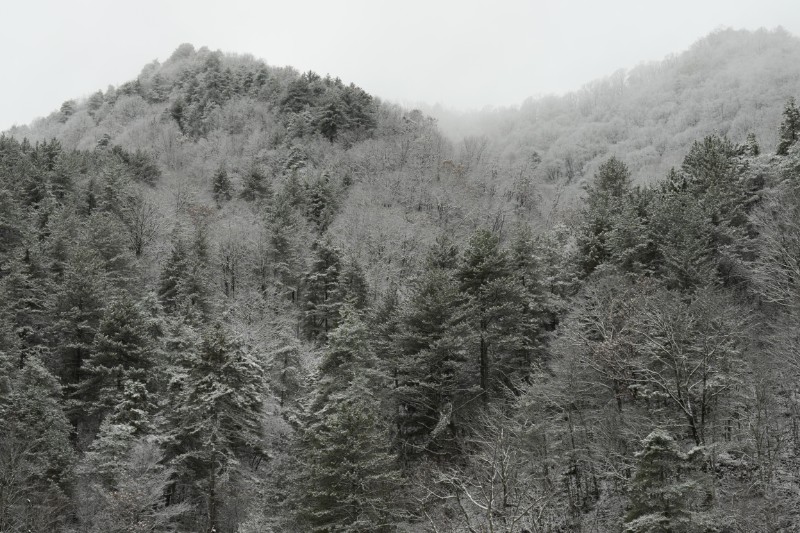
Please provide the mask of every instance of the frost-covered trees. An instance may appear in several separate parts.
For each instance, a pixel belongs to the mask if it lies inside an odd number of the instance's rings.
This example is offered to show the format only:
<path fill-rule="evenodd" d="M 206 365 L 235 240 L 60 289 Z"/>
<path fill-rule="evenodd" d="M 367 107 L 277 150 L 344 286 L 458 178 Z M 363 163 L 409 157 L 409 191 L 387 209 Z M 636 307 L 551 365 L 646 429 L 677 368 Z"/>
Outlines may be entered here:
<path fill-rule="evenodd" d="M 790 147 L 796 143 L 800 134 L 800 111 L 795 104 L 795 100 L 792 96 L 786 104 L 783 114 L 783 121 L 780 126 L 780 142 L 777 149 L 777 155 L 787 155 Z"/>

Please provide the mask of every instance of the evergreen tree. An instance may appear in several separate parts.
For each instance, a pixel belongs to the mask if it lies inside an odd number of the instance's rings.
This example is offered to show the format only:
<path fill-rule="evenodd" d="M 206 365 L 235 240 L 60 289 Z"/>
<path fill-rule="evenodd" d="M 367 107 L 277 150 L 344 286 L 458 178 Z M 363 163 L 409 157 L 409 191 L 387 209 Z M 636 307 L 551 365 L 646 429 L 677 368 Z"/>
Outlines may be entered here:
<path fill-rule="evenodd" d="M 377 372 L 377 361 L 369 345 L 366 326 L 353 308 L 345 306 L 341 323 L 331 334 L 328 349 L 320 365 L 316 388 L 308 417 L 301 432 L 300 448 L 302 456 L 301 490 L 298 495 L 298 520 L 308 531 L 388 531 L 393 529 L 391 501 L 396 499 L 399 486 L 399 476 L 395 460 L 389 451 L 389 437 L 387 429 L 381 423 L 379 390 L 383 380 Z"/>
<path fill-rule="evenodd" d="M 462 337 L 463 321 L 459 311 L 465 299 L 459 289 L 454 270 L 457 250 L 448 239 L 440 239 L 431 249 L 426 259 L 426 269 L 412 285 L 408 300 L 403 302 L 398 313 L 400 326 L 394 339 L 394 348 L 389 354 L 394 360 L 391 364 L 396 370 L 393 398 L 397 411 L 395 421 L 401 455 L 405 460 L 424 451 L 447 451 L 453 454 L 458 445 L 454 440 L 457 425 L 451 414 L 454 403 L 474 398 L 475 392 L 465 378 L 465 360 Z"/>
<path fill-rule="evenodd" d="M 23 359 L 27 354 L 41 351 L 47 344 L 46 333 L 49 319 L 48 294 L 51 286 L 36 254 L 27 249 L 21 259 L 10 264 L 8 273 L 0 282 L 0 294 L 5 302 L 5 306 L 0 306 L 0 314 L 5 314 L 4 320 L 20 343 L 20 355 Z"/>
<path fill-rule="evenodd" d="M 630 188 L 631 179 L 630 172 L 625 164 L 616 158 L 612 157 L 601 165 L 595 175 L 593 184 L 587 188 L 588 196 L 586 202 L 586 207 L 582 214 L 582 225 L 578 238 L 582 271 L 587 275 L 609 259 L 610 253 L 608 246 L 608 235 L 613 226 L 614 218 Z"/>
<path fill-rule="evenodd" d="M 756 157 L 760 155 L 760 147 L 757 141 L 756 134 L 751 132 L 747 134 L 746 147 L 746 154 L 752 157 Z"/>
<path fill-rule="evenodd" d="M 326 230 L 332 219 L 335 212 L 334 200 L 329 177 L 325 173 L 312 184 L 306 186 L 305 201 L 307 218 L 314 224 L 321 234 Z"/>
<path fill-rule="evenodd" d="M 56 359 L 54 363 L 64 383 L 74 385 L 82 382 L 85 376 L 85 364 L 91 355 L 94 340 L 110 290 L 98 256 L 90 250 L 80 248 L 68 257 L 64 269 L 63 279 L 52 294 L 52 301 L 48 304 L 54 310 L 48 333 Z"/>
<path fill-rule="evenodd" d="M 222 496 L 224 484 L 237 482 L 243 473 L 241 463 L 264 455 L 263 444 L 262 409 L 264 386 L 262 369 L 221 324 L 216 323 L 204 332 L 198 355 L 188 359 L 185 382 L 179 391 L 171 415 L 174 463 L 186 488 L 202 496 L 205 518 L 199 522 L 206 532 L 220 529 L 220 510 L 225 503 Z"/>
<path fill-rule="evenodd" d="M 11 372 L 6 360 L 0 361 L 0 443 L 0 531 L 28 531 L 40 533 L 66 529 L 68 520 L 68 491 L 70 487 L 75 456 L 70 440 L 72 429 L 62 409 L 60 385 L 36 357 L 28 357 L 20 370 Z"/>
<path fill-rule="evenodd" d="M 205 281 L 206 263 L 205 236 L 199 231 L 194 246 L 188 245 L 180 235 L 174 239 L 171 254 L 161 272 L 158 293 L 159 298 L 166 312 L 174 314 L 180 314 L 188 318 L 195 319 L 205 316 L 208 311 L 208 294 Z"/>
<path fill-rule="evenodd" d="M 16 249 L 24 243 L 26 234 L 26 229 L 24 224 L 25 218 L 18 202 L 11 191 L 0 186 L 0 275 L 6 271 L 15 254 Z"/>
<path fill-rule="evenodd" d="M 304 251 L 301 215 L 297 213 L 289 201 L 283 194 L 276 199 L 273 210 L 267 215 L 265 223 L 267 257 L 269 261 L 271 276 L 285 296 L 292 301 L 297 301 L 299 287 L 303 278 L 302 273 L 306 270 Z M 266 280 L 263 280 L 264 288 L 266 291 Z"/>
<path fill-rule="evenodd" d="M 533 341 L 535 326 L 527 309 L 528 303 L 525 298 L 525 289 L 513 274 L 512 265 L 506 252 L 500 247 L 499 238 L 485 230 L 480 230 L 473 235 L 463 255 L 457 275 L 461 291 L 468 297 L 462 312 L 473 333 L 470 340 L 477 355 L 478 384 L 486 402 L 493 390 L 501 392 L 504 387 L 511 390 L 517 390 L 519 380 L 527 378 L 532 361 Z"/>
<path fill-rule="evenodd" d="M 780 126 L 780 141 L 776 153 L 783 156 L 788 154 L 789 148 L 797 142 L 800 135 L 800 111 L 795 103 L 795 99 L 791 96 L 786 105 L 783 114 L 783 120 Z"/>
<path fill-rule="evenodd" d="M 134 428 L 127 425 L 104 422 L 97 438 L 91 445 L 76 470 L 82 482 L 78 491 L 79 509 L 77 513 L 83 526 L 91 533 L 124 533 L 132 531 L 176 531 L 178 518 L 190 509 L 185 503 L 168 505 L 164 496 L 175 471 L 163 465 L 164 452 L 152 437 L 136 437 Z"/>
<path fill-rule="evenodd" d="M 276 317 L 273 327 L 272 339 L 267 366 L 270 390 L 277 398 L 279 405 L 288 415 L 298 407 L 298 402 L 306 385 L 306 377 L 304 371 L 304 361 L 307 356 L 306 350 L 301 342 L 296 337 L 296 325 L 280 317 Z"/>
<path fill-rule="evenodd" d="M 220 167 L 214 175 L 212 186 L 212 193 L 218 207 L 220 207 L 225 202 L 231 200 L 233 188 L 229 177 L 227 171 L 224 167 Z"/>
<path fill-rule="evenodd" d="M 110 304 L 105 313 L 95 336 L 91 355 L 85 364 L 85 378 L 78 388 L 78 394 L 83 399 L 86 411 L 103 416 L 118 407 L 124 401 L 132 410 L 131 415 L 137 411 L 146 411 L 146 390 L 137 392 L 137 386 L 142 387 L 153 378 L 147 374 L 154 366 L 150 339 L 143 313 L 128 296 L 124 296 Z M 145 405 L 130 405 L 137 397 Z"/>
<path fill-rule="evenodd" d="M 314 246 L 315 258 L 310 272 L 306 274 L 303 285 L 304 305 L 303 331 L 307 339 L 324 342 L 328 333 L 337 326 L 339 317 L 339 310 L 343 301 L 344 294 L 339 288 L 342 265 L 340 255 L 340 251 L 329 242 L 321 240 L 316 242 Z"/>
<path fill-rule="evenodd" d="M 265 174 L 258 167 L 254 165 L 246 175 L 244 179 L 243 188 L 240 197 L 248 201 L 264 201 L 268 202 L 272 200 L 273 194 L 272 188 Z"/>
<path fill-rule="evenodd" d="M 707 505 L 711 494 L 691 474 L 692 464 L 701 454 L 700 449 L 694 449 L 691 455 L 683 454 L 673 438 L 665 431 L 656 429 L 642 441 L 642 451 L 636 454 L 637 462 L 637 469 L 630 483 L 631 507 L 626 517 L 626 533 L 672 533 L 718 531 L 700 509 Z"/>

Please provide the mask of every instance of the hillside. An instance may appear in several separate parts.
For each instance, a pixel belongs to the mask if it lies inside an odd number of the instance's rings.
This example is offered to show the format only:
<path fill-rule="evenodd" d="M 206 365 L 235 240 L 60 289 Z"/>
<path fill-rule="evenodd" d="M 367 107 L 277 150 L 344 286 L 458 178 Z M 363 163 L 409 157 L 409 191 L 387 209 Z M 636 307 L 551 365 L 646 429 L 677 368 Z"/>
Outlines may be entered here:
<path fill-rule="evenodd" d="M 535 150 L 542 159 L 536 178 L 545 181 L 578 181 L 590 179 L 601 162 L 610 155 L 617 155 L 628 164 L 637 182 L 649 182 L 662 177 L 672 167 L 678 167 L 693 141 L 714 133 L 727 136 L 734 142 L 744 142 L 749 133 L 754 133 L 760 145 L 767 151 L 777 147 L 776 125 L 787 99 L 796 93 L 800 80 L 800 69 L 796 60 L 800 51 L 800 39 L 781 30 L 735 31 L 730 29 L 718 31 L 698 41 L 688 50 L 660 61 L 618 71 L 605 78 L 590 82 L 579 90 L 560 97 L 552 96 L 527 99 L 520 107 L 467 114 L 449 113 L 443 108 L 431 108 L 427 111 L 439 119 L 443 131 L 452 139 L 485 136 L 499 156 Z"/>
<path fill-rule="evenodd" d="M 181 532 L 410 531 L 791 531 L 800 525 L 798 364 L 800 163 L 798 40 L 779 31 L 713 33 L 680 56 L 593 83 L 571 96 L 526 101 L 523 107 L 458 119 L 463 138 L 448 138 L 452 125 L 387 102 L 337 78 L 270 66 L 261 60 L 181 45 L 165 63 L 152 62 L 131 82 L 67 102 L 49 116 L 0 137 L 0 531 L 177 531 Z"/>

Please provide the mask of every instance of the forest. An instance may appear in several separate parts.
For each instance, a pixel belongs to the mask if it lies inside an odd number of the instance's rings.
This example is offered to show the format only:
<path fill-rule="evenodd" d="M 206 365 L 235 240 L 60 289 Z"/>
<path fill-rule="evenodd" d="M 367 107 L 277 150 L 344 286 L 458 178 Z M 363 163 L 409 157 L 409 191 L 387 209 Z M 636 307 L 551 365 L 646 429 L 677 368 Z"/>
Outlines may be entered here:
<path fill-rule="evenodd" d="M 0 532 L 142 533 L 445 532 L 771 532 L 800 530 L 800 107 L 800 39 L 785 32 L 720 30 L 677 56 L 617 73 L 563 96 L 530 99 L 519 107 L 456 116 L 440 109 L 406 109 L 338 79 L 183 43 L 166 61 L 149 63 L 134 80 L 63 104 L 48 116 L 0 134 Z"/>

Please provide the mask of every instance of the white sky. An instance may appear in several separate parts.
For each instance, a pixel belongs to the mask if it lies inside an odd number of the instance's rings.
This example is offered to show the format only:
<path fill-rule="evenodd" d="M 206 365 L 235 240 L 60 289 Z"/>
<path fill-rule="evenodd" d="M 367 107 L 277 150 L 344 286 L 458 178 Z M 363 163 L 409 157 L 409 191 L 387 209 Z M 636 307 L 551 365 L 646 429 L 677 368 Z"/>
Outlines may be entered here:
<path fill-rule="evenodd" d="M 614 71 L 685 50 L 698 39 L 720 27 L 758 29 L 782 26 L 794 35 L 800 35 L 800 2 L 796 0 L 549 0 L 267 0 L 258 1 L 80 0 L 0 0 L 0 131 L 50 113 L 64 101 L 134 79 L 144 65 L 154 59 L 165 60 L 183 41 L 228 52 L 249 53 L 274 65 L 291 65 L 299 69 L 337 76 L 385 99 L 410 104 L 425 102 L 460 109 L 519 104 L 529 96 L 566 92 Z"/>

